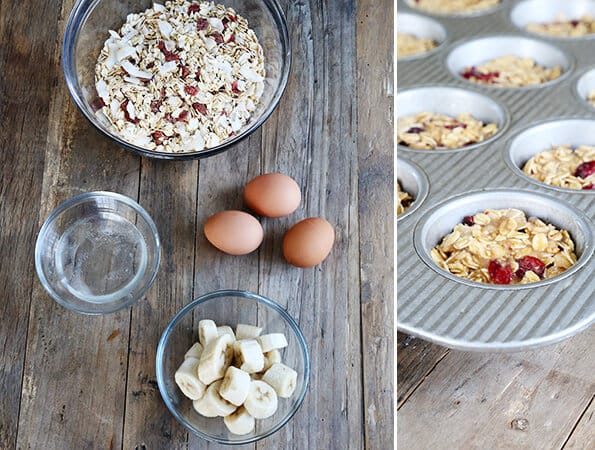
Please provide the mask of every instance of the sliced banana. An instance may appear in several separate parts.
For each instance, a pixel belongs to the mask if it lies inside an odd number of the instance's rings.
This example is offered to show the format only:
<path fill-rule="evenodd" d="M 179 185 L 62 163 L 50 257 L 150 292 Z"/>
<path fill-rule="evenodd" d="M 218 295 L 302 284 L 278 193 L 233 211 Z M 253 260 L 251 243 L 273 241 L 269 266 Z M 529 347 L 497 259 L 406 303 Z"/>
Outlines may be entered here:
<path fill-rule="evenodd" d="M 281 363 L 281 356 L 280 351 L 276 349 L 271 351 L 264 354 L 264 365 L 263 370 L 265 371 L 269 369 L 273 364 L 277 363 Z"/>
<path fill-rule="evenodd" d="M 228 326 L 218 326 L 217 329 L 218 336 L 220 336 L 223 334 L 227 334 L 231 335 L 235 342 L 236 337 L 232 328 Z"/>
<path fill-rule="evenodd" d="M 264 367 L 264 355 L 258 342 L 253 339 L 243 340 L 237 341 L 234 347 L 234 351 L 237 364 L 240 369 L 248 373 L 253 373 L 262 371 Z"/>
<path fill-rule="evenodd" d="M 186 359 L 177 370 L 174 377 L 176 383 L 184 395 L 192 400 L 200 399 L 204 395 L 206 387 L 198 378 L 197 373 L 199 362 L 200 361 L 196 358 L 191 357 Z"/>
<path fill-rule="evenodd" d="M 262 419 L 267 418 L 273 415 L 277 409 L 278 403 L 277 395 L 274 389 L 267 383 L 259 380 L 253 380 L 251 383 L 250 391 L 244 403 L 244 406 L 250 415 L 257 419 Z"/>
<path fill-rule="evenodd" d="M 210 341 L 202 352 L 198 367 L 198 379 L 207 385 L 224 377 L 226 369 L 231 363 L 233 356 L 233 338 L 228 334 L 224 334 Z"/>
<path fill-rule="evenodd" d="M 219 388 L 219 394 L 227 401 L 237 406 L 241 406 L 244 402 L 250 390 L 251 379 L 248 373 L 235 367 L 231 366 L 227 368 L 227 370 Z"/>
<path fill-rule="evenodd" d="M 234 412 L 236 408 L 236 406 L 228 402 L 220 396 L 218 391 L 222 381 L 216 381 L 208 387 L 203 397 L 201 399 L 193 401 L 193 406 L 196 411 L 206 417 L 214 417 L 219 416 L 224 417 Z"/>
<path fill-rule="evenodd" d="M 284 398 L 289 398 L 295 390 L 297 382 L 297 372 L 291 368 L 281 363 L 274 363 L 263 375 L 262 380 L 274 388 L 278 396 Z"/>
<path fill-rule="evenodd" d="M 186 353 L 184 356 L 184 359 L 191 358 L 193 358 L 200 359 L 203 349 L 202 345 L 198 342 L 196 342 Z"/>
<path fill-rule="evenodd" d="M 250 325 L 244 324 L 238 324 L 236 327 L 236 331 L 235 335 L 237 340 L 248 339 L 253 339 L 260 335 L 262 328 Z"/>
<path fill-rule="evenodd" d="M 283 333 L 273 333 L 256 337 L 256 339 L 260 345 L 263 353 L 267 353 L 271 351 L 276 349 L 280 349 L 286 347 L 288 343 Z"/>
<path fill-rule="evenodd" d="M 244 435 L 249 433 L 253 431 L 255 427 L 255 418 L 248 413 L 246 409 L 242 406 L 234 412 L 223 419 L 226 426 L 231 433 L 238 435 Z"/>
<path fill-rule="evenodd" d="M 209 319 L 199 321 L 198 331 L 199 329 L 199 341 L 203 347 L 206 347 L 210 341 L 218 336 L 217 327 L 214 321 Z"/>

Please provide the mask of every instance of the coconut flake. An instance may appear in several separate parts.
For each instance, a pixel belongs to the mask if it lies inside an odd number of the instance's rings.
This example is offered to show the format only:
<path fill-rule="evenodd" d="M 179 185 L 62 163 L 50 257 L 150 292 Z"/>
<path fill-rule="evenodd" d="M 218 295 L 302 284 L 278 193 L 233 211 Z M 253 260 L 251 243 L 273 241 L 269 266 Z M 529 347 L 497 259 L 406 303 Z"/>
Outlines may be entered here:
<path fill-rule="evenodd" d="M 259 82 L 263 82 L 264 78 L 246 65 L 244 65 L 240 70 L 240 74 L 245 77 L 248 81 Z"/>
<path fill-rule="evenodd" d="M 116 47 L 115 52 L 115 57 L 118 61 L 118 62 L 122 61 L 131 56 L 135 56 L 136 58 L 137 54 L 136 50 L 134 47 L 127 44 L 122 44 L 124 45 L 118 46 Z"/>
<path fill-rule="evenodd" d="M 173 27 L 167 22 L 162 20 L 158 20 L 157 23 L 161 33 L 165 38 L 169 39 L 173 31 Z"/>
<path fill-rule="evenodd" d="M 141 81 L 138 78 L 129 76 L 125 76 L 124 79 L 126 81 L 133 84 L 137 85 L 141 85 Z"/>
<path fill-rule="evenodd" d="M 207 18 L 208 22 L 211 26 L 214 29 L 220 32 L 221 32 L 224 30 L 224 26 L 221 19 L 217 18 Z"/>
<path fill-rule="evenodd" d="M 205 47 L 206 47 L 208 51 L 210 51 L 217 46 L 215 40 L 209 37 L 205 37 L 204 40 Z"/>
<path fill-rule="evenodd" d="M 150 80 L 153 76 L 152 73 L 143 71 L 138 68 L 128 61 L 123 61 L 121 65 L 124 70 L 131 76 L 141 79 L 146 79 Z"/>
<path fill-rule="evenodd" d="M 134 105 L 132 102 L 128 101 L 128 102 L 126 105 L 126 109 L 128 113 L 130 118 L 133 120 L 136 118 L 136 112 L 134 106 Z"/>
<path fill-rule="evenodd" d="M 98 94 L 107 105 L 109 98 L 109 93 L 107 85 L 104 80 L 101 79 L 97 81 L 96 85 L 96 89 Z"/>
<path fill-rule="evenodd" d="M 165 75 L 169 73 L 177 71 L 178 67 L 176 61 L 170 61 L 161 65 L 158 70 L 161 75 Z"/>
<path fill-rule="evenodd" d="M 166 8 L 162 5 L 158 3 L 154 3 L 153 6 L 154 11 L 157 12 L 165 12 L 166 10 Z"/>

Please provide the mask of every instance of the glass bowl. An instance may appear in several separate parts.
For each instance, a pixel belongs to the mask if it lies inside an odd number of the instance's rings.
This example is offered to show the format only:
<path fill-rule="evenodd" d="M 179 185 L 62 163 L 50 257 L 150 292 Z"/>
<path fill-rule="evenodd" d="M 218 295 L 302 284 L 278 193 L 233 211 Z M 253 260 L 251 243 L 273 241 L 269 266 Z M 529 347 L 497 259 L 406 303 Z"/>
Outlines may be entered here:
<path fill-rule="evenodd" d="M 35 247 L 35 262 L 37 274 L 45 290 L 61 305 L 76 312 L 90 314 L 105 314 L 127 307 L 143 296 L 156 278 L 160 260 L 160 241 L 154 222 L 143 208 L 128 197 L 113 192 L 89 192 L 69 199 L 52 212 L 41 227 Z"/>
<path fill-rule="evenodd" d="M 264 123 L 276 107 L 286 87 L 290 68 L 291 52 L 287 24 L 282 10 L 276 0 L 219 0 L 215 2 L 234 8 L 236 12 L 248 20 L 249 25 L 255 32 L 263 49 L 266 74 L 263 93 L 257 108 L 252 114 L 248 123 L 231 138 L 215 147 L 195 152 L 177 153 L 156 152 L 133 144 L 120 137 L 106 118 L 95 113 L 94 104 L 98 98 L 95 86 L 95 66 L 97 58 L 105 42 L 109 36 L 108 30 L 118 30 L 124 23 L 128 14 L 140 12 L 152 7 L 153 0 L 131 0 L 126 2 L 99 0 L 80 0 L 74 6 L 66 26 L 62 51 L 62 66 L 68 90 L 78 108 L 97 130 L 123 148 L 139 155 L 151 158 L 177 160 L 193 159 L 210 156 L 222 152 L 250 135 Z"/>
<path fill-rule="evenodd" d="M 222 444 L 237 445 L 255 442 L 276 432 L 288 422 L 301 406 L 308 387 L 310 370 L 310 359 L 305 339 L 297 324 L 285 310 L 275 302 L 259 295 L 245 291 L 221 290 L 204 295 L 188 304 L 177 313 L 165 329 L 158 344 L 156 359 L 156 374 L 160 392 L 167 407 L 177 420 L 189 430 L 201 438 Z M 263 334 L 276 333 L 284 333 L 289 345 L 281 351 L 282 363 L 296 370 L 298 374 L 296 390 L 290 398 L 279 398 L 277 412 L 269 418 L 256 421 L 255 431 L 246 435 L 234 435 L 228 431 L 221 417 L 206 418 L 194 411 L 191 400 L 185 397 L 174 382 L 174 375 L 177 369 L 184 360 L 184 353 L 198 340 L 197 323 L 203 319 L 213 319 L 218 326 L 229 325 L 234 329 L 238 323 L 256 325 L 263 328 Z"/>

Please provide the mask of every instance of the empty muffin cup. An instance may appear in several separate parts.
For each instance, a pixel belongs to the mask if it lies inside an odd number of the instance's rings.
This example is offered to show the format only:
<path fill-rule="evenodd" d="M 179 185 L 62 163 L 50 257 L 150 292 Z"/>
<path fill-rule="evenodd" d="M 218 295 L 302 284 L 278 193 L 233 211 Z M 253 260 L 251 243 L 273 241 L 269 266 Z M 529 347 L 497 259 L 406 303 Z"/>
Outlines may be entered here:
<path fill-rule="evenodd" d="M 556 191 L 583 194 L 595 194 L 595 190 L 585 189 L 575 189 L 548 184 L 530 176 L 522 170 L 526 162 L 537 154 L 558 146 L 569 146 L 573 149 L 583 145 L 595 146 L 595 120 L 583 119 L 563 119 L 559 120 L 550 120 L 532 125 L 522 130 L 511 139 L 505 149 L 505 161 L 509 168 L 517 175 L 533 183 Z"/>
<path fill-rule="evenodd" d="M 416 164 L 408 160 L 397 157 L 397 181 L 400 185 L 402 189 L 413 197 L 413 201 L 405 211 L 397 216 L 397 221 L 400 221 L 414 213 L 422 204 L 428 195 L 429 189 L 429 179 L 423 170 Z"/>
<path fill-rule="evenodd" d="M 528 89 L 544 87 L 558 82 L 567 77 L 573 66 L 571 59 L 564 51 L 555 46 L 536 39 L 511 35 L 497 35 L 465 40 L 457 44 L 446 58 L 446 66 L 453 75 L 470 83 L 478 84 L 465 78 L 461 75 L 470 68 L 482 65 L 496 58 L 504 56 L 510 56 L 533 59 L 539 65 L 550 70 L 559 66 L 561 70 L 561 75 L 554 79 L 537 84 L 521 86 L 502 86 L 494 84 L 479 84 L 482 86 L 500 89 Z"/>
<path fill-rule="evenodd" d="M 568 203 L 548 195 L 528 191 L 505 189 L 490 189 L 470 192 L 452 197 L 429 209 L 420 219 L 415 228 L 413 239 L 415 250 L 424 263 L 438 274 L 451 280 L 472 287 L 501 290 L 516 290 L 542 287 L 569 277 L 573 275 L 587 264 L 593 253 L 593 226 L 589 218 L 582 212 Z M 468 216 L 473 216 L 488 209 L 498 210 L 511 208 L 517 209 L 524 212 L 527 218 L 537 217 L 547 224 L 551 224 L 560 230 L 566 230 L 574 243 L 577 262 L 559 275 L 528 284 L 491 284 L 474 281 L 455 275 L 438 266 L 431 256 L 432 249 L 459 224 Z"/>
<path fill-rule="evenodd" d="M 493 141 L 502 135 L 509 123 L 509 114 L 505 107 L 487 95 L 465 89 L 438 85 L 400 90 L 397 94 L 397 119 L 422 113 L 429 112 L 454 117 L 460 114 L 468 113 L 475 119 L 486 124 L 495 123 L 497 127 L 497 132 L 483 141 L 476 142 L 456 148 L 438 148 L 429 150 L 412 148 L 402 144 L 398 144 L 398 149 L 415 152 L 448 153 L 457 151 L 470 150 Z"/>
<path fill-rule="evenodd" d="M 581 75 L 576 84 L 575 88 L 575 92 L 579 99 L 581 103 L 591 110 L 595 110 L 595 67 L 591 67 Z"/>
<path fill-rule="evenodd" d="M 432 19 L 415 14 L 398 12 L 397 17 L 397 26 L 398 34 L 405 34 L 412 35 L 418 38 L 428 39 L 434 41 L 436 45 L 434 48 L 419 53 L 402 56 L 398 56 L 398 60 L 410 60 L 425 57 L 436 52 L 442 48 L 446 42 L 447 36 L 446 29 L 438 22 Z M 397 47 L 399 50 L 399 42 L 397 42 Z"/>
<path fill-rule="evenodd" d="M 595 17 L 595 3 L 591 0 L 526 0 L 517 4 L 511 11 L 510 19 L 515 26 L 524 31 L 534 34 L 539 37 L 559 39 L 580 39 L 591 38 L 595 36 L 594 34 L 589 34 L 581 36 L 565 35 L 559 35 L 537 32 L 527 28 L 528 25 L 537 24 L 549 24 L 560 20 L 573 21 L 572 25 L 576 26 L 581 18 L 587 16 Z"/>

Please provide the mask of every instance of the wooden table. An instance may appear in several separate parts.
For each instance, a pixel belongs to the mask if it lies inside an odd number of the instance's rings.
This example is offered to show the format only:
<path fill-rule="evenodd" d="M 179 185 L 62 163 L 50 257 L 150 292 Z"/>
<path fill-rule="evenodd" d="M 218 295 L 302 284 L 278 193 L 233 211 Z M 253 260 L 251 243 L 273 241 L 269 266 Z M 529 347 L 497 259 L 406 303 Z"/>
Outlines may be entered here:
<path fill-rule="evenodd" d="M 0 145 L 2 149 L 0 223 L 0 282 L 2 327 L 0 331 L 0 448 L 65 449 L 139 449 L 216 448 L 190 434 L 172 418 L 161 399 L 155 380 L 155 349 L 162 330 L 174 314 L 194 297 L 220 288 L 239 288 L 257 292 L 280 302 L 299 323 L 311 350 L 312 370 L 310 389 L 299 412 L 280 432 L 248 448 L 385 449 L 393 446 L 392 250 L 392 31 L 393 5 L 391 1 L 354 0 L 310 2 L 282 1 L 292 39 L 293 63 L 288 88 L 276 112 L 258 132 L 226 153 L 201 161 L 181 163 L 152 161 L 123 151 L 96 133 L 74 106 L 67 93 L 60 66 L 61 38 L 74 0 L 0 2 Z M 126 311 L 100 317 L 77 315 L 57 305 L 41 287 L 34 270 L 34 243 L 40 226 L 56 205 L 77 194 L 95 190 L 117 191 L 138 201 L 155 220 L 163 243 L 162 262 L 156 282 L 142 300 Z M 263 221 L 266 238 L 256 254 L 233 258 L 218 252 L 205 241 L 202 230 L 206 217 L 219 210 L 242 207 L 242 185 L 257 174 L 280 171 L 294 177 L 303 188 L 303 206 L 288 218 Z M 285 264 L 280 250 L 283 235 L 290 225 L 308 216 L 323 216 L 335 226 L 337 239 L 330 257 L 319 267 L 303 270 Z"/>
<path fill-rule="evenodd" d="M 397 438 L 399 447 L 406 450 L 499 449 L 545 450 L 554 449 L 591 450 L 595 448 L 595 359 L 593 352 L 595 341 L 595 327 L 591 327 L 581 334 L 554 345 L 530 351 L 515 353 L 474 353 L 451 350 L 399 333 L 396 344 L 398 357 L 397 376 Z"/>

